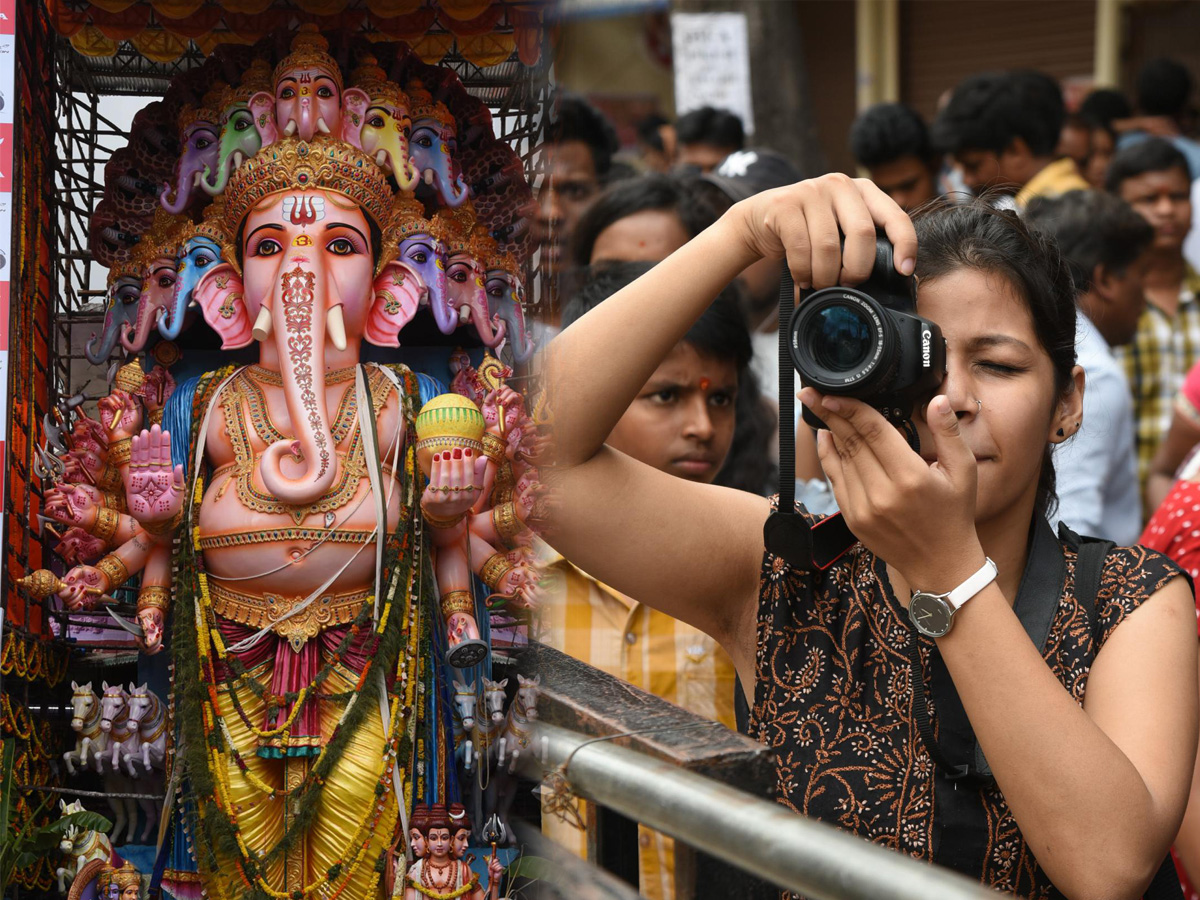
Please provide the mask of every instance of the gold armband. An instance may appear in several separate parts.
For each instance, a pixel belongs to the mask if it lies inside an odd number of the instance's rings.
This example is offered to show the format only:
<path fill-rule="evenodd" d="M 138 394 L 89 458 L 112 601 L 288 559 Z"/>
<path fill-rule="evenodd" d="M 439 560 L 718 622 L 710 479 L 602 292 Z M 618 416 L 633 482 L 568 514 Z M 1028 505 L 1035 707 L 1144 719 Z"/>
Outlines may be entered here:
<path fill-rule="evenodd" d="M 171 533 L 178 528 L 182 520 L 183 512 L 181 508 L 171 519 L 165 522 L 153 523 L 143 523 L 139 522 L 139 526 L 151 535 L 160 536 Z"/>
<path fill-rule="evenodd" d="M 118 467 L 128 464 L 131 457 L 131 448 L 132 438 L 125 438 L 112 443 L 109 447 L 107 457 L 109 464 Z"/>
<path fill-rule="evenodd" d="M 108 554 L 102 558 L 95 564 L 95 568 L 104 574 L 109 582 L 109 591 L 114 590 L 130 579 L 130 574 L 125 564 L 120 557 L 114 554 Z"/>
<path fill-rule="evenodd" d="M 105 508 L 114 510 L 120 513 L 127 513 L 128 511 L 126 500 L 123 493 L 114 493 L 103 491 L 101 493 L 101 503 Z"/>
<path fill-rule="evenodd" d="M 144 585 L 139 592 L 137 607 L 138 613 L 147 608 L 157 608 L 165 611 L 169 607 L 170 597 L 169 589 L 165 586 Z"/>
<path fill-rule="evenodd" d="M 453 590 L 442 595 L 440 599 L 440 606 L 443 617 L 447 619 L 457 613 L 465 613 L 473 616 L 475 612 L 475 601 L 470 591 L 464 590 Z"/>
<path fill-rule="evenodd" d="M 424 512 L 424 516 L 427 521 L 433 528 L 448 529 L 456 526 L 468 517 L 469 512 L 464 512 L 458 515 L 447 517 L 438 517 Z"/>
<path fill-rule="evenodd" d="M 104 491 L 111 492 L 115 492 L 123 486 L 120 470 L 108 462 L 96 477 L 96 486 Z"/>
<path fill-rule="evenodd" d="M 113 509 L 105 508 L 98 508 L 96 519 L 91 532 L 93 535 L 107 544 L 111 544 L 119 526 L 120 520 L 120 514 Z"/>
<path fill-rule="evenodd" d="M 505 558 L 503 553 L 494 553 L 484 562 L 479 574 L 480 579 L 490 588 L 494 591 L 498 590 L 497 586 L 506 574 L 515 567 Z"/>
<path fill-rule="evenodd" d="M 160 407 L 160 408 L 148 410 L 148 419 L 151 425 L 156 424 L 161 425 L 166 407 Z"/>
<path fill-rule="evenodd" d="M 493 462 L 499 465 L 505 460 L 505 453 L 506 447 L 505 442 L 498 437 L 489 433 L 484 433 L 482 440 L 484 454 Z"/>
<path fill-rule="evenodd" d="M 524 525 L 516 514 L 516 504 L 510 501 L 506 503 L 493 507 L 491 516 L 494 529 L 502 541 L 511 546 L 515 538 L 526 530 Z"/>

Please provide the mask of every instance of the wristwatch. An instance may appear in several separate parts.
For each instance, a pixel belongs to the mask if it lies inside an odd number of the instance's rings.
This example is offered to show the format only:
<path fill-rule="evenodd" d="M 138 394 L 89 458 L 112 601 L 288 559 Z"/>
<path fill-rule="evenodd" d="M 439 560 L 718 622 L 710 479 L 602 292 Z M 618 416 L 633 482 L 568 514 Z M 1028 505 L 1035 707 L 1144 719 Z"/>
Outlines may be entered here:
<path fill-rule="evenodd" d="M 943 637 L 951 630 L 955 613 L 972 598 L 995 580 L 999 571 L 991 558 L 986 558 L 983 566 L 959 586 L 941 595 L 918 590 L 912 594 L 909 607 L 909 616 L 913 625 L 921 634 L 933 638 Z"/>

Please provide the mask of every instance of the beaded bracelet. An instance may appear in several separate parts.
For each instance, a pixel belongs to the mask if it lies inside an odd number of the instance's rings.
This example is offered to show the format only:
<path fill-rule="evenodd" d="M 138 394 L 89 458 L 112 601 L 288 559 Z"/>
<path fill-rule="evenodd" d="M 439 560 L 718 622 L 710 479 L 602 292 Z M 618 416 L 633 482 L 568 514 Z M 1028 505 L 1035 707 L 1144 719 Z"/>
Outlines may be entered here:
<path fill-rule="evenodd" d="M 497 586 L 503 578 L 513 567 L 502 553 L 493 553 L 483 564 L 479 574 L 480 579 L 493 590 L 497 590 Z"/>
<path fill-rule="evenodd" d="M 485 433 L 482 439 L 483 449 L 484 453 L 490 460 L 498 465 L 505 459 L 505 453 L 506 447 L 505 442 L 493 434 Z"/>
<path fill-rule="evenodd" d="M 525 531 L 525 527 L 517 515 L 515 503 L 510 501 L 492 508 L 492 523 L 497 535 L 511 547 L 515 538 Z"/>

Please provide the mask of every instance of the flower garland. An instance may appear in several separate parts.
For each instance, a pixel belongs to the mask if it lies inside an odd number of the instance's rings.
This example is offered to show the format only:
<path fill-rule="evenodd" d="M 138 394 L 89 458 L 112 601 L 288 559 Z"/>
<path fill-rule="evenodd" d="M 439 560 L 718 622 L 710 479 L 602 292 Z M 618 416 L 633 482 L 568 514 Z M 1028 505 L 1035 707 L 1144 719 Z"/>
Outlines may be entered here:
<path fill-rule="evenodd" d="M 0 672 L 7 676 L 14 674 L 23 679 L 32 682 L 43 678 L 51 688 L 58 685 L 65 677 L 70 659 L 69 653 L 51 643 L 17 631 L 9 631 L 4 638 L 3 646 L 0 650 Z"/>

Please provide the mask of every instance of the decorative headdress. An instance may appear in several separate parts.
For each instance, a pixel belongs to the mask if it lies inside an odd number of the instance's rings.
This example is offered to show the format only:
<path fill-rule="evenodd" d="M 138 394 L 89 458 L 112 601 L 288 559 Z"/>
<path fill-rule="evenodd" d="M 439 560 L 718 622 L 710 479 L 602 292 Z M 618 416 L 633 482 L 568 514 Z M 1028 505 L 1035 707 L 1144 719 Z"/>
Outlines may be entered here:
<path fill-rule="evenodd" d="M 106 900 L 109 888 L 111 885 L 116 871 L 113 866 L 105 863 L 96 878 L 96 896 L 102 900 Z"/>
<path fill-rule="evenodd" d="M 131 255 L 131 265 L 139 274 L 144 273 L 145 268 L 158 257 L 175 257 L 181 228 L 187 220 L 171 214 L 161 208 L 156 209 L 151 226 L 143 235 Z"/>
<path fill-rule="evenodd" d="M 246 71 L 236 88 L 224 86 L 217 98 L 213 108 L 220 110 L 222 121 L 227 118 L 226 114 L 235 103 L 247 104 L 254 94 L 262 91 L 271 92 L 273 85 L 271 79 L 271 71 L 268 61 L 261 59 L 255 59 Z"/>
<path fill-rule="evenodd" d="M 375 57 L 366 53 L 361 59 L 360 65 L 351 73 L 350 82 L 352 86 L 362 89 L 372 101 L 384 100 L 408 110 L 410 99 L 398 84 L 389 80 L 384 70 L 379 66 Z"/>
<path fill-rule="evenodd" d="M 454 117 L 443 103 L 434 100 L 421 81 L 413 80 L 406 87 L 406 91 L 410 104 L 410 116 L 414 122 L 420 119 L 433 119 L 444 125 L 454 129 L 456 124 Z"/>
<path fill-rule="evenodd" d="M 328 42 L 319 32 L 315 24 L 305 23 L 291 41 L 291 52 L 275 68 L 272 75 L 272 85 L 278 85 L 281 78 L 286 72 L 300 68 L 319 68 L 334 79 L 340 94 L 343 84 L 340 67 L 336 61 L 328 52 Z"/>
<path fill-rule="evenodd" d="M 471 244 L 476 223 L 476 215 L 472 205 L 469 201 L 457 208 L 444 208 L 434 215 L 431 225 L 431 233 L 445 244 L 449 253 L 462 252 L 473 252 Z"/>
<path fill-rule="evenodd" d="M 122 891 L 129 887 L 136 886 L 140 888 L 142 882 L 140 873 L 134 867 L 131 862 L 126 862 L 121 868 L 115 871 L 112 877 L 112 882 L 116 884 Z"/>
<path fill-rule="evenodd" d="M 185 220 L 179 229 L 177 240 L 181 246 L 187 241 L 196 236 L 206 236 L 219 246 L 224 247 L 230 240 L 223 227 L 224 205 L 224 196 L 217 196 L 205 210 L 200 223 L 193 223 Z"/>
<path fill-rule="evenodd" d="M 358 205 L 382 230 L 390 220 L 393 192 L 384 173 L 366 154 L 349 144 L 332 138 L 319 137 L 310 142 L 290 137 L 270 144 L 234 172 L 224 193 L 225 204 L 222 224 L 227 235 L 235 236 L 249 211 L 270 195 L 286 191 L 320 189 L 339 193 Z"/>
<path fill-rule="evenodd" d="M 188 128 L 199 122 L 204 122 L 214 126 L 219 120 L 219 112 L 205 105 L 195 106 L 191 104 L 186 104 L 179 113 L 177 121 L 179 136 L 184 135 Z"/>

